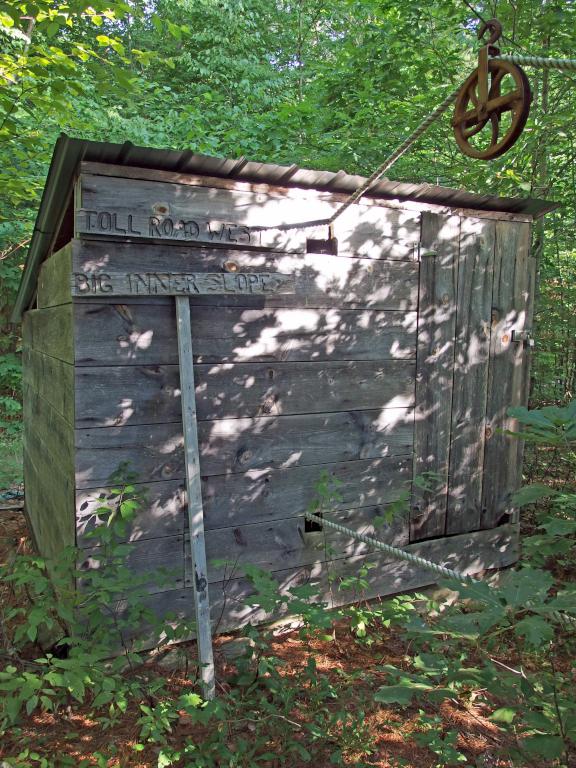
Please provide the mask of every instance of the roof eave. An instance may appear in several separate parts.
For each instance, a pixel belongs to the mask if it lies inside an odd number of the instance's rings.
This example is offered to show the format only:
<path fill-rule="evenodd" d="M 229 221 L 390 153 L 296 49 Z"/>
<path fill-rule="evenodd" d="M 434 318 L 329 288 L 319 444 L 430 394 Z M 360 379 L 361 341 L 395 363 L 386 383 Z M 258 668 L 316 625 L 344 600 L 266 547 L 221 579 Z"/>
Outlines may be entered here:
<path fill-rule="evenodd" d="M 31 240 L 27 258 L 11 318 L 12 322 L 20 322 L 24 311 L 28 308 L 35 294 L 36 282 L 42 261 L 53 246 L 73 191 L 73 184 L 79 163 L 83 160 L 146 168 L 157 168 L 191 174 L 208 175 L 241 181 L 319 190 L 334 193 L 349 194 L 365 181 L 364 177 L 350 175 L 342 171 L 336 173 L 301 169 L 294 165 L 288 167 L 250 162 L 243 158 L 232 160 L 199 155 L 191 152 L 138 147 L 129 142 L 117 144 L 76 139 L 61 134 L 56 143 Z M 527 215 L 537 219 L 560 205 L 549 201 L 521 198 L 499 198 L 425 184 L 410 184 L 385 180 L 378 183 L 370 190 L 369 197 L 402 202 L 413 200 L 425 204 L 452 208 Z"/>

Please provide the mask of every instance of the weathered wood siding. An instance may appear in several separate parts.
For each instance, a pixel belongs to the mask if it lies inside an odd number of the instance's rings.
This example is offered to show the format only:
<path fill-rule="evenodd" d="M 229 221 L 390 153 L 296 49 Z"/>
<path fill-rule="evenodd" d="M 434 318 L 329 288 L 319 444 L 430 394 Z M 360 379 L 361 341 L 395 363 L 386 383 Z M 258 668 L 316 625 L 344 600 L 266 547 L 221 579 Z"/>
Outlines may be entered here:
<path fill-rule="evenodd" d="M 413 494 L 411 541 L 490 528 L 516 519 L 509 499 L 521 483 L 522 442 L 502 433 L 515 427 L 506 414 L 509 407 L 528 403 L 529 347 L 513 340 L 513 332 L 531 330 L 533 308 L 535 264 L 529 256 L 530 224 L 464 216 L 458 225 L 454 218 L 423 213 L 416 374 L 415 479 L 427 471 L 434 474 L 423 489 L 416 487 Z"/>
<path fill-rule="evenodd" d="M 329 560 L 320 560 L 304 566 L 271 570 L 271 575 L 277 581 L 280 593 L 288 597 L 290 589 L 307 584 L 316 588 L 321 598 L 329 607 L 420 588 L 435 583 L 435 577 L 427 570 L 404 562 L 394 561 L 382 553 L 361 552 Z M 493 530 L 481 531 L 406 545 L 397 542 L 411 552 L 448 567 L 457 567 L 465 573 L 474 574 L 482 570 L 509 566 L 518 559 L 518 525 L 503 525 Z M 255 591 L 253 584 L 230 570 L 224 579 L 210 584 L 210 600 L 213 631 L 224 631 L 237 628 L 246 624 L 269 620 L 273 616 L 251 599 Z M 174 620 L 191 619 L 193 610 L 192 590 L 190 586 L 150 596 L 149 605 L 159 615 Z M 367 574 L 363 579 L 367 586 L 346 586 L 344 579 L 356 576 L 365 567 Z M 122 613 L 123 605 L 116 608 Z"/>
<path fill-rule="evenodd" d="M 421 265 L 419 283 L 418 328 L 416 383 L 416 401 L 414 461 L 414 485 L 411 521 L 411 540 L 415 541 L 444 535 L 445 530 L 451 432 L 454 360 L 454 339 L 456 323 L 456 301 L 458 282 L 460 217 L 423 213 L 422 220 Z"/>
<path fill-rule="evenodd" d="M 55 306 L 39 304 L 48 307 L 27 311 L 23 324 L 23 368 L 25 508 L 34 541 L 41 554 L 49 558 L 56 558 L 63 547 L 75 545 L 74 414 L 74 361 L 71 296 L 57 290 L 53 292 Z M 47 282 L 53 287 L 60 285 L 61 263 L 70 257 L 71 249 L 67 248 L 48 259 L 42 267 L 41 285 L 45 275 L 49 275 Z M 39 287 L 39 294 L 43 294 L 43 288 Z"/>
<path fill-rule="evenodd" d="M 126 534 L 131 568 L 149 574 L 150 602 L 157 609 L 192 616 L 185 468 L 174 298 L 162 295 L 107 297 L 105 275 L 121 284 L 124 275 L 220 273 L 231 260 L 241 272 L 285 274 L 295 292 L 260 295 L 191 296 L 190 302 L 202 496 L 213 623 L 222 629 L 266 617 L 263 612 L 240 603 L 252 593 L 242 568 L 249 562 L 271 571 L 283 591 L 299 583 L 317 583 L 331 605 L 432 583 L 429 573 L 369 552 L 366 546 L 331 531 L 309 531 L 301 515 L 318 496 L 316 486 L 323 474 L 339 483 L 330 514 L 345 524 L 455 568 L 472 572 L 511 564 L 517 557 L 517 527 L 509 496 L 520 481 L 522 445 L 497 431 L 512 426 L 505 409 L 527 400 L 528 355 L 522 344 L 512 343 L 512 330 L 531 328 L 535 265 L 528 255 L 530 224 L 455 213 L 403 210 L 372 201 L 352 206 L 337 223 L 338 255 L 307 253 L 306 238 L 326 238 L 326 229 L 269 231 L 265 237 L 241 229 L 324 218 L 334 212 L 339 197 L 313 191 L 210 187 L 160 174 L 157 181 L 118 177 L 93 165 L 84 168 L 77 187 L 76 239 L 44 263 L 38 282 L 37 307 L 27 313 L 24 326 L 25 454 L 27 508 L 36 538 L 47 555 L 77 540 L 89 562 L 99 554 L 86 534 L 98 523 L 98 507 L 118 504 L 117 486 L 124 478 L 134 484 L 143 501 Z M 354 574 L 366 563 L 374 563 L 364 595 L 329 587 L 329 579 Z M 165 220 L 209 222 L 196 241 L 160 223 Z M 382 526 L 386 506 L 411 490 L 411 510 Z M 210 221 L 228 222 L 229 228 L 211 229 Z M 163 579 L 151 574 L 158 567 L 167 571 Z"/>
<path fill-rule="evenodd" d="M 480 529 L 482 500 L 485 418 L 487 403 L 487 387 L 489 363 L 490 329 L 494 256 L 495 221 L 466 218 L 461 223 L 460 251 L 456 316 L 450 450 L 449 483 L 447 504 L 446 533 L 453 534 Z"/>
<path fill-rule="evenodd" d="M 224 222 L 251 227 L 280 225 L 322 219 L 331 215 L 340 203 L 328 194 L 314 191 L 292 190 L 275 191 L 271 187 L 265 192 L 196 186 L 159 180 L 130 179 L 82 172 L 78 184 L 77 198 L 80 209 L 77 215 L 77 233 L 122 237 L 118 229 L 129 230 L 129 215 L 143 239 L 163 237 L 163 221 L 175 223 L 197 219 Z M 335 236 L 339 239 L 339 253 L 367 258 L 412 259 L 416 256 L 420 232 L 418 212 L 377 206 L 361 203 L 351 207 L 335 222 Z M 326 237 L 326 226 L 304 230 L 297 229 L 264 234 L 262 245 L 274 250 L 305 252 L 307 238 Z M 211 243 L 229 246 L 233 245 L 219 226 L 211 227 L 215 234 L 208 238 Z M 98 215 L 91 217 L 95 227 L 87 227 L 86 212 L 112 213 L 116 218 L 103 217 L 104 228 L 98 224 Z M 160 225 L 149 224 L 152 219 Z"/>
<path fill-rule="evenodd" d="M 508 407 L 527 404 L 529 375 L 530 351 L 522 342 L 513 342 L 513 331 L 532 330 L 536 264 L 530 256 L 530 226 L 526 224 L 498 222 L 496 226 L 490 353 L 485 430 L 486 444 L 483 469 L 484 477 L 480 526 L 487 529 L 514 518 L 515 512 L 510 498 L 521 482 L 523 443 L 502 432 L 515 429 L 515 421 L 507 416 Z"/>
<path fill-rule="evenodd" d="M 338 256 L 310 254 L 298 238 L 275 244 L 276 250 L 149 241 L 145 244 L 83 237 L 72 242 L 72 274 L 95 274 L 220 272 L 227 261 L 234 261 L 242 272 L 268 272 L 294 276 L 295 293 L 263 296 L 194 296 L 190 300 L 202 486 L 210 583 L 217 583 L 231 567 L 240 578 L 243 564 L 252 562 L 270 570 L 302 567 L 358 551 L 335 536 L 305 532 L 302 513 L 318 495 L 315 487 L 324 471 L 341 482 L 337 514 L 350 523 L 368 524 L 409 487 L 412 454 L 418 264 L 419 214 L 365 205 L 352 209 L 338 231 Z M 94 526 L 97 508 L 107 499 L 114 504 L 110 478 L 120 466 L 134 475 L 148 498 L 127 534 L 135 568 L 143 568 L 157 540 L 166 563 L 185 575 L 189 567 L 183 559 L 187 532 L 183 443 L 174 304 L 173 298 L 143 297 L 109 298 L 101 292 L 74 300 L 75 442 L 78 541 L 89 548 L 85 533 Z M 143 218 L 162 201 L 177 218 L 200 216 L 251 225 L 282 215 L 284 221 L 327 215 L 335 205 L 311 196 L 286 198 L 163 185 L 83 175 L 80 200 L 84 209 L 140 210 Z M 391 542 L 408 543 L 408 526 L 406 517 L 381 533 Z M 210 561 L 228 561 L 228 566 L 210 566 Z M 166 586 L 150 583 L 152 593 Z"/>

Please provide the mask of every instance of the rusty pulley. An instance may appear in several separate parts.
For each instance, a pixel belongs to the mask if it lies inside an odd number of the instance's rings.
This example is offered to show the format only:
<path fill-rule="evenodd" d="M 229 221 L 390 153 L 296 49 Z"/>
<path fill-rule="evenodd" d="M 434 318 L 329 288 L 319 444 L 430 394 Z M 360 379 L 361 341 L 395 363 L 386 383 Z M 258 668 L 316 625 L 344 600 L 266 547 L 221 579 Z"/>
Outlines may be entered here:
<path fill-rule="evenodd" d="M 519 66 L 510 62 L 489 58 L 499 54 L 499 49 L 493 45 L 501 37 L 502 29 L 499 20 L 493 19 L 480 25 L 478 33 L 480 40 L 488 30 L 490 37 L 479 50 L 478 67 L 466 80 L 457 97 L 452 123 L 457 143 L 463 153 L 477 159 L 489 160 L 504 154 L 516 141 L 522 132 L 528 117 L 532 97 L 527 76 Z"/>

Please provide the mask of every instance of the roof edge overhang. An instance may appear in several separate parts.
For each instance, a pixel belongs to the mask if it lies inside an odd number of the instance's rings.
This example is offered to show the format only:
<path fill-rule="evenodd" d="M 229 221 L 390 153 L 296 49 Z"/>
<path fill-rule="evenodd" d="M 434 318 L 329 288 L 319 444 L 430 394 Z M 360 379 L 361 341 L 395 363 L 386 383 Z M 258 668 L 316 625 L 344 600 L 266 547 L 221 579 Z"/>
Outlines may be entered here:
<path fill-rule="evenodd" d="M 190 151 L 138 147 L 129 142 L 117 144 L 76 139 L 61 134 L 56 142 L 11 319 L 15 323 L 20 322 L 23 314 L 34 298 L 40 266 L 50 252 L 71 199 L 76 174 L 81 161 L 97 162 L 221 178 L 236 181 L 315 190 L 330 193 L 351 194 L 364 182 L 365 178 L 340 171 L 336 173 L 303 169 L 295 165 L 285 166 L 247 161 L 244 157 L 234 160 L 195 154 Z M 367 197 L 402 202 L 412 201 L 418 203 L 460 209 L 516 214 L 538 218 L 558 207 L 558 203 L 538 199 L 508 198 L 477 194 L 428 184 L 413 184 L 383 180 L 374 185 Z"/>

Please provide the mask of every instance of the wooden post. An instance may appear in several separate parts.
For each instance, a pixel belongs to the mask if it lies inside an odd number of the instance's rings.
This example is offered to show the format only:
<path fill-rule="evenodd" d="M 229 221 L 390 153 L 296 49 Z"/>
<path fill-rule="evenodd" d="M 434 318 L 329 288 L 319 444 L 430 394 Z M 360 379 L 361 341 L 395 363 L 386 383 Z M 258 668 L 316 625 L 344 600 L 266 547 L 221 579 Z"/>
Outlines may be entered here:
<path fill-rule="evenodd" d="M 417 341 L 415 430 L 414 435 L 414 481 L 428 473 L 433 473 L 432 487 L 425 489 L 413 483 L 411 521 L 411 542 L 445 536 L 450 450 L 454 364 L 460 221 L 458 216 L 423 212 L 422 219 Z"/>
<path fill-rule="evenodd" d="M 205 699 L 213 699 L 215 694 L 215 680 L 210 617 L 202 500 L 197 427 L 193 359 L 189 298 L 185 296 L 176 296 L 176 312 L 180 379 L 187 490 L 190 551 L 193 575 L 193 587 L 197 642 L 203 695 Z"/>

